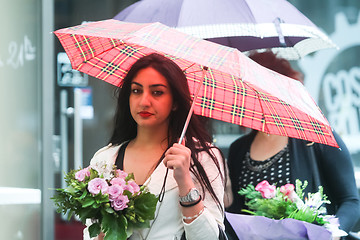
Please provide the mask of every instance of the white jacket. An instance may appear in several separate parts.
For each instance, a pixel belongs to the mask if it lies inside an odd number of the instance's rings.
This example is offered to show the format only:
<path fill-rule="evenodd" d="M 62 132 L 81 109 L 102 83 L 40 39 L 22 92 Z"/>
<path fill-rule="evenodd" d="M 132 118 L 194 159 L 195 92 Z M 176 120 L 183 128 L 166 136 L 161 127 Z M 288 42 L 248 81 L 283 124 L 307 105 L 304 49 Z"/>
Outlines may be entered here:
<path fill-rule="evenodd" d="M 128 239 L 133 240 L 171 240 L 180 239 L 185 229 L 187 240 L 217 240 L 219 235 L 218 224 L 224 229 L 223 219 L 224 220 L 223 212 L 218 207 L 216 203 L 207 191 L 203 200 L 205 208 L 202 214 L 189 224 L 183 222 L 179 203 L 178 199 L 179 195 L 177 184 L 173 176 L 173 171 L 169 169 L 169 172 L 167 177 L 164 198 L 162 202 L 158 202 L 154 220 L 150 222 L 151 227 L 134 231 L 133 235 Z M 207 174 L 216 195 L 222 204 L 221 208 L 223 209 L 224 185 L 223 181 L 216 166 L 210 157 L 206 152 L 199 153 L 199 160 L 203 166 Z M 158 196 L 162 187 L 166 170 L 165 164 L 160 163 L 144 184 L 148 187 L 149 191 Z M 90 165 L 101 164 L 114 165 L 115 163 L 119 147 L 106 146 L 98 151 L 91 160 Z M 224 177 L 224 171 L 222 163 L 223 160 L 218 150 L 214 148 L 213 151 L 220 163 L 221 173 Z M 88 229 L 84 229 L 84 240 L 90 240 Z M 197 189 L 201 192 L 201 187 L 194 176 L 192 176 Z M 204 193 L 201 193 L 203 198 Z"/>

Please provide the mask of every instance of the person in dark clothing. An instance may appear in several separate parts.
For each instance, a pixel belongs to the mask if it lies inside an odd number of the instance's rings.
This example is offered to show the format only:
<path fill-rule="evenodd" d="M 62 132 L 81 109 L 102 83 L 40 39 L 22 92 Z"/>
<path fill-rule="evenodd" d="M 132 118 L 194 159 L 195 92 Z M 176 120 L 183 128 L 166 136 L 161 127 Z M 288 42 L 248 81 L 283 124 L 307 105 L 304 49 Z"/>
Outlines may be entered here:
<path fill-rule="evenodd" d="M 238 191 L 250 184 L 255 186 L 261 181 L 266 180 L 271 184 L 276 184 L 279 186 L 289 183 L 295 184 L 295 180 L 308 181 L 308 186 L 305 190 L 305 195 L 308 192 L 317 192 L 319 184 L 323 186 L 324 192 L 332 203 L 326 206 L 327 210 L 327 214 L 334 214 L 339 220 L 341 229 L 348 232 L 352 229 L 358 220 L 360 215 L 360 203 L 354 175 L 353 164 L 348 150 L 343 142 L 336 132 L 332 132 L 340 148 L 337 148 L 325 145 L 287 137 L 286 136 L 270 135 L 266 133 L 254 130 L 251 132 L 241 137 L 231 144 L 227 161 L 229 168 L 229 173 L 232 187 L 233 201 L 231 205 L 227 206 L 226 211 L 233 213 L 240 213 L 245 214 L 241 210 L 246 208 L 244 196 L 239 195 Z M 278 58 L 273 52 L 255 53 L 249 57 L 253 60 L 266 67 L 289 77 L 302 81 L 302 74 L 292 69 L 290 63 L 285 59 Z"/>
<path fill-rule="evenodd" d="M 357 221 L 359 217 L 359 199 L 354 177 L 353 167 L 349 152 L 343 142 L 337 134 L 333 132 L 340 149 L 329 146 L 316 143 L 311 145 L 306 141 L 298 139 L 288 138 L 288 146 L 284 157 L 280 157 L 281 161 L 275 162 L 270 166 L 268 171 L 253 171 L 253 182 L 248 178 L 248 183 L 255 185 L 266 178 L 270 184 L 279 183 L 279 179 L 283 176 L 288 176 L 286 182 L 280 184 L 291 183 L 295 184 L 295 180 L 298 179 L 302 181 L 307 180 L 309 184 L 305 190 L 308 192 L 314 192 L 318 191 L 315 178 L 313 163 L 315 162 L 318 166 L 321 185 L 324 187 L 324 191 L 331 203 L 327 208 L 328 214 L 334 214 L 339 218 L 340 224 L 340 228 L 348 233 Z M 254 131 L 238 139 L 231 145 L 229 153 L 228 162 L 233 195 L 233 204 L 227 208 L 227 211 L 235 213 L 241 213 L 241 209 L 245 208 L 244 201 L 244 197 L 236 193 L 247 184 L 242 180 L 247 171 L 248 160 L 246 157 L 258 131 Z M 276 171 L 281 165 L 285 165 L 289 164 L 288 170 Z M 274 179 L 271 179 L 271 172 L 273 173 Z M 314 151 L 314 156 L 310 151 Z M 250 157 L 250 161 L 254 161 Z"/>

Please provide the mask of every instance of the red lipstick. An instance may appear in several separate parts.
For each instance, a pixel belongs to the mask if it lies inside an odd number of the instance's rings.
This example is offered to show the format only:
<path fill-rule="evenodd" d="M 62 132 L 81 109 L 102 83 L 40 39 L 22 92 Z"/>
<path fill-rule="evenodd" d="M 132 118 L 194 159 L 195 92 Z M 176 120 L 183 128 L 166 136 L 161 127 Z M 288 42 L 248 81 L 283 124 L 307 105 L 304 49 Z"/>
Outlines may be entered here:
<path fill-rule="evenodd" d="M 139 115 L 142 117 L 146 118 L 151 116 L 153 114 L 151 113 L 146 111 L 142 111 L 138 113 L 140 114 Z"/>

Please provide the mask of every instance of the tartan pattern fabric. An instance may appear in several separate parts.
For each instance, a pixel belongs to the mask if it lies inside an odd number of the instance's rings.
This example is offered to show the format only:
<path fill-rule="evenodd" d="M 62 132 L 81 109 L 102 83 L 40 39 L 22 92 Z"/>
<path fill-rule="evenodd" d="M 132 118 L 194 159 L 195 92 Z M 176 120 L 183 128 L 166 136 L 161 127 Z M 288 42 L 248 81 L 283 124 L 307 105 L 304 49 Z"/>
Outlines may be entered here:
<path fill-rule="evenodd" d="M 191 93 L 194 94 L 198 86 L 202 84 L 199 95 L 195 102 L 194 113 L 203 116 L 259 130 L 267 133 L 287 136 L 321 143 L 337 147 L 337 144 L 332 134 L 331 128 L 319 109 L 303 86 L 298 82 L 262 67 L 251 60 L 237 50 L 193 37 L 158 23 L 145 24 L 127 23 L 115 20 L 106 20 L 104 21 L 94 22 L 55 31 L 70 60 L 73 68 L 117 86 L 121 87 L 122 81 L 133 63 L 143 56 L 156 52 L 162 54 L 176 62 L 186 75 Z M 203 66 L 207 67 L 206 74 L 203 76 Z"/>

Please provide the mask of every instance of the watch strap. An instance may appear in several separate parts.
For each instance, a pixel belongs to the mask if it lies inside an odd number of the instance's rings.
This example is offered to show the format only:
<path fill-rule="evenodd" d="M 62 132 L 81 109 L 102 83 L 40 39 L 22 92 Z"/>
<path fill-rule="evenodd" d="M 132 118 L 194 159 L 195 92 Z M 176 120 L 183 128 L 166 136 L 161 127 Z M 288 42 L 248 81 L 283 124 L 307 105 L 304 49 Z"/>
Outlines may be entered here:
<path fill-rule="evenodd" d="M 200 196 L 198 200 L 194 202 L 192 202 L 188 204 L 184 204 L 183 202 L 179 202 L 182 207 L 191 207 L 197 205 L 202 200 L 201 195 L 198 196 Z"/>

